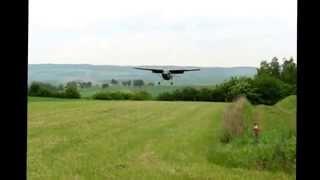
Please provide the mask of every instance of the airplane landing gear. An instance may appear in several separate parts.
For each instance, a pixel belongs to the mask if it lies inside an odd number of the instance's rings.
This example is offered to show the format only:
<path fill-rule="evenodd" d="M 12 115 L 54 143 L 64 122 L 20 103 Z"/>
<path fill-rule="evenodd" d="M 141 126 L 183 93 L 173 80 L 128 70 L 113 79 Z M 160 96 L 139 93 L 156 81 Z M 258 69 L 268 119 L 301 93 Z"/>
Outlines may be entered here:
<path fill-rule="evenodd" d="M 160 81 L 159 80 L 158 85 L 160 85 Z"/>
<path fill-rule="evenodd" d="M 170 82 L 171 85 L 173 85 L 173 82 Z"/>

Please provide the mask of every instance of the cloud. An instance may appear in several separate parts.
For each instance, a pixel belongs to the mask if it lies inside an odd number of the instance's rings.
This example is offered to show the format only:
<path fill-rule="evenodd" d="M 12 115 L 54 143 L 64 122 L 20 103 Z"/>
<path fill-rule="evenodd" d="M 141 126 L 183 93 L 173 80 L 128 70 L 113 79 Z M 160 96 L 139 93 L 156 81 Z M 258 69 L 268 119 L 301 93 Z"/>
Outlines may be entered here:
<path fill-rule="evenodd" d="M 83 63 L 100 64 L 163 65 L 167 64 L 180 65 L 218 66 L 257 65 L 261 60 L 275 56 L 296 56 L 296 1 L 253 1 L 247 0 L 241 1 L 187 1 L 155 1 L 147 0 L 127 1 L 123 0 L 111 1 L 57 0 L 53 1 L 43 0 L 30 0 L 29 31 L 29 63 Z"/>

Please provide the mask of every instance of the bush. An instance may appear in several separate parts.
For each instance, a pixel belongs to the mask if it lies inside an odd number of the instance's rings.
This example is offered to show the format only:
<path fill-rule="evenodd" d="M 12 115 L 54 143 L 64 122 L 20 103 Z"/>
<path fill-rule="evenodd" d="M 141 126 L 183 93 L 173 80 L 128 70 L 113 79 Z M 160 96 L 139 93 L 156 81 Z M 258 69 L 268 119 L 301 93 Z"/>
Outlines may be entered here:
<path fill-rule="evenodd" d="M 39 88 L 41 88 L 39 84 L 37 83 L 32 83 L 30 87 L 28 92 L 29 96 L 36 96 L 40 94 L 41 89 Z"/>
<path fill-rule="evenodd" d="M 139 87 L 144 86 L 144 81 L 139 79 L 140 80 L 133 80 L 133 86 L 135 86 Z"/>
<path fill-rule="evenodd" d="M 109 86 L 109 84 L 108 83 L 104 83 L 103 85 L 102 83 L 102 88 L 108 88 Z"/>
<path fill-rule="evenodd" d="M 212 100 L 211 95 L 211 90 L 207 88 L 203 88 L 199 90 L 197 94 L 198 94 L 197 100 L 202 101 L 210 101 Z"/>
<path fill-rule="evenodd" d="M 33 82 L 30 87 L 28 93 L 29 96 L 47 97 L 66 98 L 80 98 L 80 94 L 75 86 L 71 85 L 67 85 L 65 91 L 61 91 L 61 85 L 60 87 L 56 87 L 52 85 L 47 83 L 37 82 Z"/>
<path fill-rule="evenodd" d="M 173 101 L 177 100 L 186 101 L 203 101 L 226 102 L 231 102 L 235 99 L 240 96 L 244 96 L 253 104 L 261 104 L 272 105 L 285 97 L 295 94 L 296 92 L 295 86 L 293 86 L 271 76 L 267 75 L 261 75 L 254 78 L 254 79 L 242 77 L 238 78 L 233 77 L 229 81 L 225 81 L 224 83 L 217 85 L 212 89 L 204 88 L 200 89 L 196 89 L 191 87 L 187 87 L 182 89 L 178 89 L 172 92 L 168 92 L 160 93 L 157 98 L 159 100 L 166 100 Z"/>
<path fill-rule="evenodd" d="M 112 100 L 111 95 L 110 97 L 110 93 L 103 92 L 99 92 L 93 95 L 93 99 L 104 100 Z"/>
<path fill-rule="evenodd" d="M 171 101 L 175 99 L 174 98 L 172 94 L 173 93 L 165 92 L 164 93 L 160 93 L 157 98 L 157 100 Z"/>
<path fill-rule="evenodd" d="M 157 98 L 159 100 L 166 100 L 173 101 L 171 100 L 186 101 L 198 101 L 201 95 L 199 90 L 196 89 L 191 87 L 187 87 L 182 89 L 177 89 L 171 93 L 169 92 L 160 93 Z M 202 99 L 206 99 L 203 95 L 202 98 Z"/>
<path fill-rule="evenodd" d="M 73 86 L 70 86 L 66 87 L 66 89 L 63 95 L 61 95 L 62 97 L 69 98 L 80 98 L 80 94 L 77 89 L 77 88 Z M 60 96 L 59 94 L 58 96 Z"/>
<path fill-rule="evenodd" d="M 55 95 L 58 91 L 58 88 L 52 85 L 47 83 L 37 82 L 32 82 L 32 83 L 29 89 L 28 94 L 30 96 L 48 97 L 55 97 Z"/>
<path fill-rule="evenodd" d="M 126 93 L 116 92 L 99 92 L 93 95 L 94 100 L 95 99 L 106 100 L 121 100 L 125 99 L 125 97 L 129 96 L 124 94 Z"/>
<path fill-rule="evenodd" d="M 147 100 L 151 99 L 151 95 L 148 92 L 144 91 L 138 91 L 134 93 L 130 93 L 117 91 L 115 92 L 99 92 L 93 95 L 93 99 L 106 100 Z"/>
<path fill-rule="evenodd" d="M 281 169 L 287 172 L 291 173 L 295 171 L 296 167 L 296 136 L 292 134 L 281 135 L 279 134 L 274 134 L 274 135 L 265 140 L 254 149 L 253 148 L 255 156 L 252 160 L 256 162 L 255 163 L 258 169 L 262 169 L 277 170 Z"/>
<path fill-rule="evenodd" d="M 227 97 L 226 99 L 226 91 L 222 88 L 219 87 L 221 86 L 216 86 L 216 89 L 215 87 L 212 91 L 211 89 L 210 98 L 209 96 L 210 101 L 218 102 L 222 102 L 226 101 Z"/>
<path fill-rule="evenodd" d="M 270 76 L 265 75 L 263 76 L 259 76 L 255 78 L 253 82 L 254 92 L 256 96 L 248 96 L 249 99 L 252 103 L 257 104 L 261 104 L 272 105 L 279 101 L 281 99 L 288 95 L 289 95 L 288 86 L 283 82 L 280 80 Z"/>
<path fill-rule="evenodd" d="M 131 97 L 132 100 L 150 100 L 152 98 L 150 94 L 148 92 L 144 91 L 137 91 L 139 92 L 135 92 Z"/>
<path fill-rule="evenodd" d="M 197 89 L 190 87 L 186 87 L 188 88 L 184 88 L 181 92 L 181 94 L 182 100 L 191 101 L 196 101 L 198 100 L 198 96 L 199 92 Z"/>
<path fill-rule="evenodd" d="M 124 96 L 125 98 L 124 93 L 120 92 L 111 92 L 110 95 L 111 99 L 116 100 L 121 100 L 125 99 Z"/>
<path fill-rule="evenodd" d="M 172 100 L 195 101 L 205 101 L 226 102 L 230 102 L 234 99 L 240 96 L 249 96 L 254 94 L 254 89 L 252 86 L 252 79 L 243 77 L 238 78 L 234 77 L 232 77 L 229 81 L 225 81 L 224 83 L 217 85 L 212 89 L 206 88 L 196 89 L 191 87 L 187 87 L 182 89 L 178 89 L 170 93 L 168 92 L 163 93 L 159 94 L 158 98 L 156 99 L 161 100 Z"/>

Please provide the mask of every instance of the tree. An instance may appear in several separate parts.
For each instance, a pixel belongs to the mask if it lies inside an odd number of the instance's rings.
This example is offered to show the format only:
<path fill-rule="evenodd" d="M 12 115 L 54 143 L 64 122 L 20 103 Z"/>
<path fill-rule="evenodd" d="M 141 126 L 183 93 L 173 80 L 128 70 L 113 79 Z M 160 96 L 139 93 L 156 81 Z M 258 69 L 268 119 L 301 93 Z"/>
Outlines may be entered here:
<path fill-rule="evenodd" d="M 212 91 L 211 89 L 210 97 L 211 101 L 219 102 L 223 102 L 226 101 L 227 97 L 226 99 L 226 92 L 223 86 L 216 86 Z"/>
<path fill-rule="evenodd" d="M 234 98 L 234 94 L 231 93 L 231 88 L 237 84 L 239 80 L 238 79 L 237 77 L 231 77 L 230 80 L 226 81 L 225 82 L 221 84 L 216 86 L 216 91 L 220 93 L 217 95 L 222 96 L 217 99 L 219 99 L 223 98 L 225 102 L 229 102 L 233 100 Z"/>
<path fill-rule="evenodd" d="M 271 73 L 272 76 L 279 79 L 280 77 L 280 65 L 278 61 L 278 58 L 276 57 L 274 57 L 271 61 L 270 65 Z"/>
<path fill-rule="evenodd" d="M 148 100 L 152 98 L 151 94 L 146 91 L 137 91 L 139 92 L 135 92 L 132 96 L 131 99 L 134 100 Z"/>
<path fill-rule="evenodd" d="M 80 94 L 77 89 L 77 87 L 72 86 L 68 85 L 70 86 L 67 86 L 64 94 L 64 97 L 69 98 L 80 98 Z"/>
<path fill-rule="evenodd" d="M 79 84 L 75 81 L 69 81 L 71 82 L 67 82 L 66 87 L 73 87 L 77 88 L 77 84 Z"/>
<path fill-rule="evenodd" d="M 261 104 L 272 105 L 274 104 L 285 96 L 284 92 L 283 94 L 282 91 L 283 86 L 284 88 L 284 83 L 280 80 L 274 77 L 266 75 L 265 75 L 255 78 L 253 82 L 254 92 L 257 95 L 254 97 L 248 97 L 249 100 L 254 104 Z"/>
<path fill-rule="evenodd" d="M 264 62 L 263 60 L 260 64 L 260 68 L 257 69 L 257 76 L 266 75 L 271 75 L 272 73 L 271 68 L 268 62 L 264 60 Z"/>
<path fill-rule="evenodd" d="M 88 88 L 92 87 L 92 82 L 88 81 L 90 82 L 87 82 L 86 87 Z"/>
<path fill-rule="evenodd" d="M 260 104 L 273 105 L 281 99 L 287 96 L 291 95 L 296 94 L 296 80 L 297 72 L 296 65 L 291 57 L 290 60 L 285 60 L 281 66 L 278 61 L 278 60 L 275 56 L 269 64 L 267 61 L 262 61 L 259 68 L 257 68 L 258 73 L 254 78 L 242 77 L 232 77 L 227 81 L 215 86 L 215 88 L 211 89 L 204 88 L 199 90 L 198 89 L 190 88 L 178 89 L 172 92 L 161 93 L 158 97 L 159 100 L 179 100 L 206 101 L 229 102 L 240 96 L 246 96 L 249 101 L 254 104 Z"/>
<path fill-rule="evenodd" d="M 137 86 L 140 87 L 144 85 L 144 81 L 142 80 L 134 80 L 133 82 L 133 86 Z"/>
<path fill-rule="evenodd" d="M 63 91 L 64 89 L 64 85 L 63 84 L 59 84 L 58 89 L 59 91 Z"/>
<path fill-rule="evenodd" d="M 30 87 L 29 90 L 29 95 L 31 96 L 35 96 L 39 95 L 41 89 L 40 88 L 40 84 L 33 82 Z"/>
<path fill-rule="evenodd" d="M 108 88 L 109 86 L 109 84 L 108 83 L 104 83 L 103 85 L 102 83 L 102 88 Z"/>
<path fill-rule="evenodd" d="M 47 97 L 51 97 L 55 96 L 55 94 L 58 90 L 58 88 L 48 83 L 38 82 L 32 82 L 32 83 L 29 89 L 29 92 L 28 92 L 30 96 L 34 96 Z"/>
<path fill-rule="evenodd" d="M 160 93 L 157 97 L 158 100 L 165 100 L 170 101 L 174 100 L 173 94 L 169 92 L 162 92 L 164 93 Z"/>
<path fill-rule="evenodd" d="M 182 89 L 182 99 L 180 100 L 188 100 L 195 101 L 199 99 L 197 99 L 198 95 L 198 91 L 194 88 L 190 87 L 185 87 L 187 88 Z"/>
<path fill-rule="evenodd" d="M 234 99 L 241 96 L 245 96 L 246 97 L 251 93 L 252 89 L 253 89 L 251 84 L 250 83 L 250 79 L 244 78 L 240 78 L 242 79 L 237 80 L 236 84 L 230 87 L 229 100 Z"/>
<path fill-rule="evenodd" d="M 201 101 L 210 101 L 212 100 L 211 96 L 211 92 L 210 89 L 206 88 L 201 88 L 198 93 L 198 97 L 197 99 Z"/>
<path fill-rule="evenodd" d="M 112 85 L 117 85 L 118 83 L 118 81 L 114 79 L 112 79 L 111 82 Z"/>
<path fill-rule="evenodd" d="M 297 67 L 292 57 L 288 60 L 285 60 L 282 66 L 281 79 L 283 81 L 289 84 L 294 85 L 296 84 L 297 74 Z"/>
<path fill-rule="evenodd" d="M 91 82 L 78 82 L 78 83 L 81 89 L 82 88 L 89 88 L 93 85 L 92 84 Z"/>
<path fill-rule="evenodd" d="M 127 80 L 129 81 L 122 81 L 122 85 L 125 86 L 130 86 L 131 82 L 131 80 Z"/>

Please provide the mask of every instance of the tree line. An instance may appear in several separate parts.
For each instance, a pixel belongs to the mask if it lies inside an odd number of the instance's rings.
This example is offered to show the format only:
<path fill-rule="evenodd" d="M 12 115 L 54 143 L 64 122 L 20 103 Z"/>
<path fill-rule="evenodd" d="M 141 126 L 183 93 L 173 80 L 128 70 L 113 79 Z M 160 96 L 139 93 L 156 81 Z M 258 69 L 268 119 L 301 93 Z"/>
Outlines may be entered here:
<path fill-rule="evenodd" d="M 87 82 L 71 81 L 66 83 L 66 85 L 61 84 L 57 86 L 55 86 L 49 83 L 35 81 L 31 83 L 30 87 L 28 87 L 28 96 L 46 97 L 67 98 L 81 98 L 78 88 L 88 88 L 92 87 L 92 82 Z M 147 100 L 152 98 L 151 94 L 145 91 L 140 91 L 132 93 L 120 92 L 98 92 L 92 96 L 93 99 L 116 100 Z M 130 81 L 123 81 L 123 83 L 129 83 L 125 85 L 130 86 L 132 81 L 134 86 L 139 86 L 139 87 L 144 85 L 144 80 L 132 80 L 134 81 L 128 80 Z M 102 88 L 106 88 L 110 85 L 106 84 L 101 84 Z M 110 81 L 114 84 L 119 81 L 113 79 Z"/>
<path fill-rule="evenodd" d="M 278 58 L 274 57 L 270 62 L 266 61 L 262 61 L 259 68 L 257 68 L 257 74 L 253 77 L 233 77 L 220 84 L 216 85 L 212 88 L 200 88 L 188 87 L 176 90 L 172 92 L 165 92 L 158 95 L 154 100 L 180 101 L 203 101 L 226 102 L 230 102 L 240 96 L 244 96 L 253 104 L 265 104 L 270 105 L 274 104 L 281 99 L 287 96 L 296 94 L 297 66 L 292 57 L 288 60 L 284 59 L 282 64 L 280 64 Z M 81 98 L 78 88 L 87 88 L 92 86 L 92 82 L 81 82 L 71 81 L 65 85 L 54 86 L 48 83 L 38 82 L 33 82 L 28 89 L 28 95 L 31 96 L 49 97 L 72 98 Z M 142 91 L 140 92 L 131 93 L 119 92 L 99 92 L 91 97 L 95 99 L 116 100 L 145 100 L 152 99 L 151 95 L 148 92 Z M 145 85 L 144 80 L 122 81 L 123 86 L 141 86 Z M 120 82 L 112 78 L 111 83 L 114 85 Z M 102 88 L 107 88 L 109 84 L 102 84 Z"/>
<path fill-rule="evenodd" d="M 270 62 L 262 61 L 259 68 L 257 68 L 257 74 L 253 78 L 245 77 L 233 77 L 227 81 L 215 86 L 214 88 L 203 88 L 199 89 L 191 87 L 180 89 L 170 92 L 161 93 L 157 98 L 159 100 L 165 100 L 174 101 L 178 100 L 189 101 L 205 101 L 226 102 L 230 102 L 240 96 L 245 96 L 253 104 L 265 104 L 270 105 L 274 104 L 281 99 L 287 96 L 296 94 L 296 88 L 297 68 L 296 64 L 292 58 L 283 60 L 283 64 L 280 64 L 278 58 L 274 57 Z"/>
<path fill-rule="evenodd" d="M 121 81 L 114 79 L 113 79 L 109 82 L 111 83 L 104 83 L 100 86 L 102 86 L 102 88 L 107 88 L 111 85 L 117 85 L 128 86 L 141 87 L 146 85 L 148 86 L 152 86 L 156 85 L 152 82 L 148 82 L 148 83 L 141 79 L 131 80 L 125 80 Z"/>
<path fill-rule="evenodd" d="M 32 83 L 28 89 L 28 94 L 29 96 L 48 97 L 67 98 L 79 98 L 81 97 L 76 85 L 73 84 L 75 83 L 68 83 L 65 87 L 62 85 L 60 85 L 57 87 L 48 83 L 38 82 L 32 82 Z"/>

